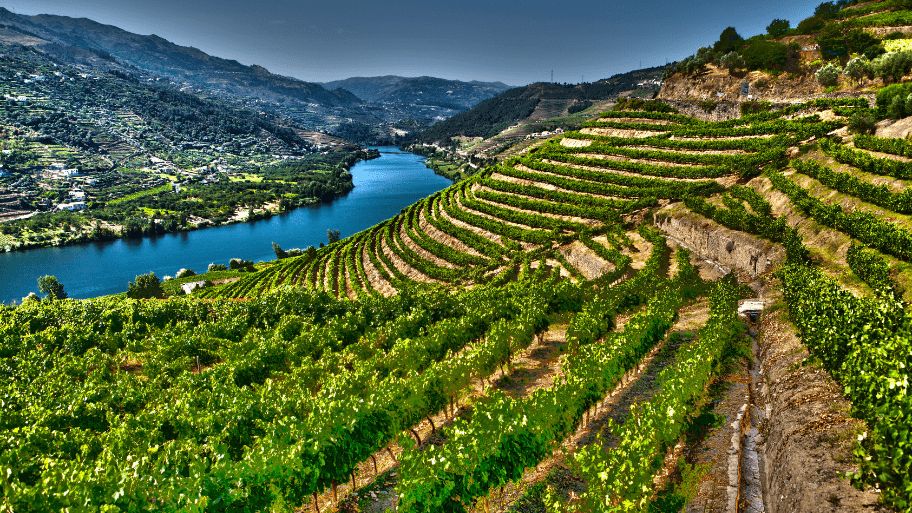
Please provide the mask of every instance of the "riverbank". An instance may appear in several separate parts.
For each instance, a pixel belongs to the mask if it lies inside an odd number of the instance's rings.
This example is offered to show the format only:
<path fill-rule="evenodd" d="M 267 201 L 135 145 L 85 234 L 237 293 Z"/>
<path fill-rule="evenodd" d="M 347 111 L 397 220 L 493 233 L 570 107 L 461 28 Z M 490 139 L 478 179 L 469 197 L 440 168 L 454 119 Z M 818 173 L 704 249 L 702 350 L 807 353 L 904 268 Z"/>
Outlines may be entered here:
<path fill-rule="evenodd" d="M 283 176 L 291 174 L 285 169 L 260 171 L 270 179 L 256 173 L 235 173 L 226 175 L 217 182 L 182 191 L 181 186 L 174 185 L 166 194 L 176 196 L 183 192 L 191 201 L 180 198 L 150 198 L 140 194 L 131 201 L 114 200 L 95 209 L 73 211 L 35 213 L 28 219 L 0 223 L 0 253 L 127 239 L 135 239 L 195 231 L 201 229 L 253 222 L 290 212 L 298 208 L 318 206 L 348 194 L 353 188 L 350 171 L 357 163 L 380 158 L 380 153 L 373 149 L 361 149 L 340 160 L 338 175 L 315 179 L 311 176 Z M 327 175 L 332 171 L 316 168 L 302 172 L 314 175 Z M 197 198 L 199 191 L 211 192 L 214 198 Z M 218 208 L 223 214 L 206 217 L 206 213 Z M 206 200 L 207 204 L 194 209 L 195 203 Z M 250 199 L 255 206 L 241 203 L 242 199 Z M 309 191 L 315 195 L 300 194 Z"/>
<path fill-rule="evenodd" d="M 342 237 L 356 233 L 396 215 L 405 207 L 450 185 L 451 181 L 436 174 L 426 166 L 424 157 L 392 147 L 380 147 L 381 158 L 358 162 L 351 169 L 354 188 L 348 193 L 331 201 L 301 208 L 260 220 L 137 239 L 127 239 L 0 253 L 0 302 L 17 301 L 35 289 L 37 276 L 48 274 L 57 276 L 71 298 L 84 298 L 123 292 L 136 275 L 153 272 L 159 276 L 174 275 L 181 267 L 204 273 L 210 263 L 227 264 L 232 257 L 256 262 L 276 259 L 271 243 L 275 242 L 284 248 L 305 248 L 327 242 L 327 230 L 339 230 Z"/>

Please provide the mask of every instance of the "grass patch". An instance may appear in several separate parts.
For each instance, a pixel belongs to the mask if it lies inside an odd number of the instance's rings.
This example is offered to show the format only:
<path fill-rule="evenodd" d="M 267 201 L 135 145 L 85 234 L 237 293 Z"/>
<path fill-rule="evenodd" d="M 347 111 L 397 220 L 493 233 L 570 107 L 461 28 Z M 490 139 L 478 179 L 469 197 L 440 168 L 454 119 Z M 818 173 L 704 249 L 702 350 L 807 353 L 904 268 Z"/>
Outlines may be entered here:
<path fill-rule="evenodd" d="M 165 193 L 172 191 L 172 184 L 167 184 L 157 187 L 143 190 L 112 200 L 107 203 L 110 205 L 114 205 L 136 200 L 142 198 Z"/>

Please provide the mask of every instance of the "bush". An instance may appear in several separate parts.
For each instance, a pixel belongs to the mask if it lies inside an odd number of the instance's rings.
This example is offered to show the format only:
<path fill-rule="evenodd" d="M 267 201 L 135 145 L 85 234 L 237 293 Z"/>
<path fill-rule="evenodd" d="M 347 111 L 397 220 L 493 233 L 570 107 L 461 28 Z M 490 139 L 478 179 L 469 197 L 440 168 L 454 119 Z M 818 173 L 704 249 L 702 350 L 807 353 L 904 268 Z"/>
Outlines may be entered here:
<path fill-rule="evenodd" d="M 825 59 L 840 59 L 845 58 L 852 54 L 864 53 L 870 57 L 876 57 L 884 52 L 879 40 L 859 29 L 846 30 L 840 25 L 829 25 L 822 29 L 817 37 L 817 41 L 821 49 L 821 53 Z"/>
<path fill-rule="evenodd" d="M 746 67 L 751 70 L 769 70 L 780 71 L 788 68 L 790 61 L 793 56 L 797 56 L 797 49 L 793 46 L 758 38 L 750 40 L 746 45 L 741 52 Z"/>
<path fill-rule="evenodd" d="M 880 118 L 885 118 L 898 119 L 912 115 L 912 102 L 910 102 L 910 96 L 912 96 L 912 84 L 894 84 L 883 88 L 878 92 L 876 101 L 877 109 L 877 113 Z"/>
<path fill-rule="evenodd" d="M 246 271 L 254 271 L 254 265 L 252 261 L 240 259 L 241 258 L 232 258 L 229 262 L 229 270 Z"/>
<path fill-rule="evenodd" d="M 164 298 L 165 294 L 161 286 L 161 282 L 154 272 L 136 276 L 135 281 L 128 284 L 127 297 L 137 299 Z"/>
<path fill-rule="evenodd" d="M 772 103 L 767 101 L 747 101 L 740 104 L 740 111 L 743 116 L 771 111 L 773 107 Z"/>
<path fill-rule="evenodd" d="M 738 53 L 733 51 L 726 54 L 720 59 L 720 64 L 722 67 L 728 69 L 731 73 L 739 69 L 743 69 L 746 65 L 744 58 Z"/>
<path fill-rule="evenodd" d="M 849 131 L 856 134 L 873 134 L 875 131 L 877 119 L 874 113 L 868 109 L 863 109 L 856 112 L 849 118 L 848 127 Z"/>
<path fill-rule="evenodd" d="M 223 264 L 210 263 L 207 269 L 208 272 L 226 271 L 228 267 Z"/>
<path fill-rule="evenodd" d="M 873 70 L 875 75 L 881 78 L 886 82 L 899 82 L 908 73 L 912 70 L 912 51 L 904 51 L 902 52 L 892 52 L 884 55 L 876 59 L 873 63 Z"/>
<path fill-rule="evenodd" d="M 818 70 L 815 75 L 820 84 L 825 87 L 830 87 L 838 85 L 840 76 L 842 72 L 841 68 L 837 65 L 833 63 L 828 63 Z"/>
<path fill-rule="evenodd" d="M 844 72 L 847 78 L 857 83 L 866 78 L 873 78 L 873 67 L 871 62 L 866 56 L 861 56 L 849 60 L 845 67 Z"/>
<path fill-rule="evenodd" d="M 189 277 L 197 275 L 196 274 L 193 270 L 184 268 L 182 268 L 176 273 L 175 277 L 179 279 L 182 278 Z"/>

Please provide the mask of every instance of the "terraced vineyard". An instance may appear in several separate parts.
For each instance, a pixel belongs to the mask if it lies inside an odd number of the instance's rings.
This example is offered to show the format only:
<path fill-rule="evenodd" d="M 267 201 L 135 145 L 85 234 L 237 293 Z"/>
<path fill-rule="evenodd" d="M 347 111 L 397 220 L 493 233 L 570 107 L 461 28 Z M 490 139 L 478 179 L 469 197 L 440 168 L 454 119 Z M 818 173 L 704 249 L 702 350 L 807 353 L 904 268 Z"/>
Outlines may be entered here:
<path fill-rule="evenodd" d="M 33 302 L 0 311 L 2 354 L 0 469 L 6 469 L 0 504 L 15 511 L 99 508 L 222 511 L 259 510 L 449 512 L 486 511 L 643 511 L 690 504 L 717 512 L 770 500 L 789 511 L 797 500 L 830 502 L 833 512 L 864 499 L 908 512 L 912 407 L 908 392 L 912 316 L 900 298 L 908 288 L 912 241 L 905 196 L 904 145 L 876 138 L 840 139 L 842 121 L 820 121 L 834 111 L 849 115 L 861 101 L 827 99 L 725 122 L 702 122 L 679 114 L 615 111 L 406 208 L 399 216 L 306 256 L 281 259 L 236 282 L 161 302 L 119 299 Z M 741 234 L 720 250 L 734 255 L 739 245 L 765 244 L 788 256 L 776 277 L 700 264 L 711 236 Z M 770 438 L 766 461 L 799 492 L 764 497 L 750 442 L 761 425 Z M 796 392 L 787 390 L 759 404 L 765 389 L 809 381 L 845 387 L 821 398 L 804 389 L 801 404 L 775 402 Z M 737 314 L 738 299 L 757 292 L 773 306 L 749 336 Z M 799 465 L 805 473 L 821 469 L 816 479 L 798 480 L 795 462 L 780 459 L 809 447 L 836 452 Z M 765 348 L 754 352 L 770 376 L 748 372 L 749 341 Z M 665 219 L 699 220 L 698 240 Z M 782 418 L 799 415 L 802 429 L 779 441 L 774 433 L 796 427 Z M 710 282 L 730 270 L 756 289 L 746 293 L 732 275 Z M 853 490 L 834 467 L 847 472 L 864 491 Z M 782 349 L 779 336 L 793 336 L 798 349 Z M 802 363 L 802 353 L 819 362 L 825 373 Z M 826 415 L 814 410 L 822 401 L 836 406 Z M 860 418 L 857 432 L 845 412 Z"/>
<path fill-rule="evenodd" d="M 851 477 L 855 483 L 881 489 L 884 502 L 903 512 L 910 509 L 909 485 L 912 474 L 910 426 L 912 405 L 909 401 L 909 363 L 912 359 L 912 337 L 908 334 L 910 315 L 907 305 L 912 275 L 912 228 L 907 197 L 912 162 L 904 157 L 905 141 L 868 136 L 846 137 L 832 136 L 806 146 L 801 156 L 774 168 L 740 186 L 708 198 L 687 198 L 687 208 L 710 225 L 718 224 L 784 245 L 788 262 L 776 275 L 784 290 L 784 303 L 811 355 L 842 385 L 853 415 L 867 423 L 855 451 L 862 465 Z"/>
<path fill-rule="evenodd" d="M 783 116 L 815 110 L 815 105 L 804 105 L 780 113 L 722 123 L 707 123 L 679 115 L 644 112 L 610 112 L 579 131 L 566 134 L 526 154 L 490 168 L 412 206 L 389 221 L 320 250 L 315 257 L 300 257 L 283 260 L 268 269 L 221 289 L 203 292 L 208 297 L 245 297 L 288 285 L 302 285 L 350 298 L 373 294 L 387 295 L 419 282 L 461 286 L 509 280 L 523 267 L 551 266 L 573 280 L 592 279 L 609 272 L 619 276 L 626 270 L 629 243 L 619 231 L 624 219 L 632 219 L 650 207 L 689 197 L 711 195 L 759 173 L 762 166 L 784 159 L 786 148 L 809 138 L 823 135 L 837 126 L 810 116 L 787 121 Z"/>

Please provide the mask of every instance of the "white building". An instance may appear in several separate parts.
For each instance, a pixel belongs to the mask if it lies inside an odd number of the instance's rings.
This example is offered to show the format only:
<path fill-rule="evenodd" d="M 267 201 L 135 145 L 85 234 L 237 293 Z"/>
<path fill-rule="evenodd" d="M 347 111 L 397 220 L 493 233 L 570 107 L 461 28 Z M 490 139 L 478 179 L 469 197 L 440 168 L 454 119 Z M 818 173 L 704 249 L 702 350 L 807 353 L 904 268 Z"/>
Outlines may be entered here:
<path fill-rule="evenodd" d="M 80 211 L 86 209 L 86 203 L 83 201 L 75 201 L 73 202 L 57 204 L 56 209 L 59 211 Z"/>

